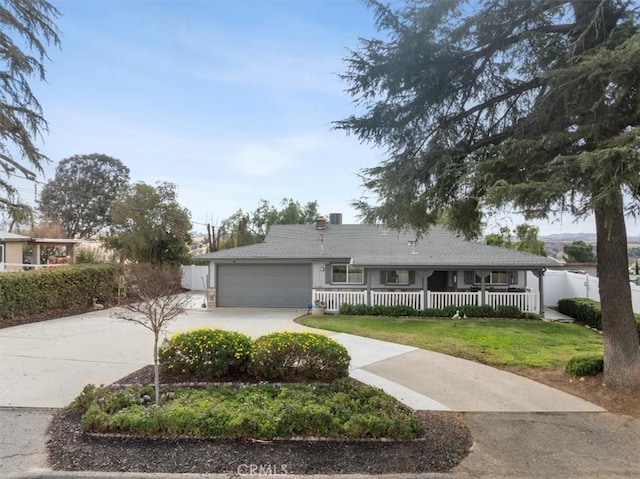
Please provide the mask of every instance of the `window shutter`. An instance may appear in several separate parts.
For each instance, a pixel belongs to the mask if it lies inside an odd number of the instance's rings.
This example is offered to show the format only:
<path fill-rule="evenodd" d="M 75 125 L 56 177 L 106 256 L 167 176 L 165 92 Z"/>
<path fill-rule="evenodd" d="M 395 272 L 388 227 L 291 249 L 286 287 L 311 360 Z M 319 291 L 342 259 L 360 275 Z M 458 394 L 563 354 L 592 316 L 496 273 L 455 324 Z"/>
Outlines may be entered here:
<path fill-rule="evenodd" d="M 332 282 L 332 265 L 330 264 L 325 264 L 325 284 L 331 284 Z"/>
<path fill-rule="evenodd" d="M 386 271 L 380 271 L 380 284 L 383 285 L 387 284 L 387 276 Z"/>
<path fill-rule="evenodd" d="M 411 285 L 415 284 L 415 279 L 416 281 L 415 274 L 416 272 L 412 270 L 410 270 L 409 273 L 409 285 Z"/>

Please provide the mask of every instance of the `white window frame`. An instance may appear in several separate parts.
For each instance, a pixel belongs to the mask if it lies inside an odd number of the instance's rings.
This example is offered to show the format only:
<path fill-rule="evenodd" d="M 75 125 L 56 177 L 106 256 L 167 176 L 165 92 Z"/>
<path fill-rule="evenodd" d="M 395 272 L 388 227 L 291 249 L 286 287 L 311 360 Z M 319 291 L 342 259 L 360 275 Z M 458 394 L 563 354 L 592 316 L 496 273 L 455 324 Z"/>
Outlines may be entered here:
<path fill-rule="evenodd" d="M 331 264 L 331 284 L 364 284 L 364 268 L 360 267 L 355 267 L 349 264 L 345 263 L 341 263 L 337 264 Z M 335 270 L 336 267 L 344 267 L 345 269 L 346 281 L 335 281 L 334 277 L 336 273 Z M 352 275 L 356 276 L 359 272 L 360 277 L 360 281 L 352 281 L 351 279 Z"/>
<path fill-rule="evenodd" d="M 505 270 L 493 270 L 491 271 L 475 271 L 474 278 L 474 284 L 478 285 L 482 284 L 481 277 L 483 273 L 486 273 L 486 277 L 488 277 L 488 281 L 485 280 L 485 285 L 509 285 L 509 271 Z M 502 275 L 504 274 L 505 281 L 495 281 L 494 276 Z"/>
<path fill-rule="evenodd" d="M 385 284 L 392 285 L 410 285 L 410 271 L 407 269 L 401 269 L 399 270 L 389 270 L 385 272 Z M 391 281 L 390 277 L 391 273 L 395 275 L 395 281 Z M 402 281 L 401 280 L 402 277 L 404 277 Z"/>

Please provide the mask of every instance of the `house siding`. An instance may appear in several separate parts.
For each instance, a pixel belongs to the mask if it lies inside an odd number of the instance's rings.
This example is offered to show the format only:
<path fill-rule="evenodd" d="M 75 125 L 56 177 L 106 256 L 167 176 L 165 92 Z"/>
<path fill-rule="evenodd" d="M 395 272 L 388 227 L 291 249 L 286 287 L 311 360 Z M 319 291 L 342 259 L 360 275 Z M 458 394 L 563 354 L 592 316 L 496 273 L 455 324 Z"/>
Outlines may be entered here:
<path fill-rule="evenodd" d="M 23 244 L 16 242 L 9 242 L 4 244 L 5 253 L 4 262 L 8 264 L 4 267 L 6 271 L 12 271 L 21 270 L 22 268 L 21 264 L 23 263 Z"/>

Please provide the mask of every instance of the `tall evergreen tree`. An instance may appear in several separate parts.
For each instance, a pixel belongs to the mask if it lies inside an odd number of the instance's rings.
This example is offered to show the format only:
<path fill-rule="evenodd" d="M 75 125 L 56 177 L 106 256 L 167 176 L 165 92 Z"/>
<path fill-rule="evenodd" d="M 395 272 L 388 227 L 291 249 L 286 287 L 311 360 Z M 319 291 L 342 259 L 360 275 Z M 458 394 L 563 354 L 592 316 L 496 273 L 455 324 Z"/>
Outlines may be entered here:
<path fill-rule="evenodd" d="M 387 147 L 389 158 L 381 165 L 364 171 L 364 185 L 379 197 L 379 204 L 356 203 L 366 217 L 382 219 L 391 226 L 425 229 L 444 216 L 451 226 L 471 238 L 480 234 L 486 209 L 507 207 L 524 213 L 526 218 L 545 218 L 561 210 L 579 217 L 595 213 L 605 348 L 605 383 L 620 389 L 640 388 L 640 352 L 633 314 L 627 272 L 625 214 L 640 211 L 640 34 L 633 0 L 488 0 L 480 2 L 453 0 L 415 0 L 396 11 L 375 0 L 367 1 L 377 14 L 377 25 L 384 34 L 383 39 L 362 39 L 359 49 L 347 57 L 349 91 L 363 113 L 337 122 L 337 127 L 353 133 L 361 139 Z"/>
<path fill-rule="evenodd" d="M 36 174 L 33 170 L 40 171 L 47 158 L 38 148 L 35 142 L 47 128 L 42 109 L 31 88 L 30 81 L 34 78 L 41 81 L 45 79 L 45 69 L 44 64 L 47 59 L 47 46 L 60 44 L 59 33 L 54 21 L 59 15 L 59 11 L 46 0 L 3 0 L 0 4 L 0 170 L 6 174 L 18 174 L 29 179 L 35 179 Z M 17 205 L 14 197 L 16 190 L 11 184 L 7 175 L 0 175 L 0 207 L 4 208 Z"/>

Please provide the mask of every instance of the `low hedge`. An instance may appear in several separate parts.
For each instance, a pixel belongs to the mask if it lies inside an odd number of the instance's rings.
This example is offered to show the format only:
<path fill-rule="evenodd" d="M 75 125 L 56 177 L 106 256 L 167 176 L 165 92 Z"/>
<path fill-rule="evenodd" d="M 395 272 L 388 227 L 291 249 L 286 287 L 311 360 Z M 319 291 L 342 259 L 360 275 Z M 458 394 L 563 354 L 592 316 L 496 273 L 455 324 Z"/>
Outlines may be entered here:
<path fill-rule="evenodd" d="M 600 330 L 602 329 L 601 316 L 601 307 L 599 302 L 589 299 L 576 297 L 574 298 L 566 298 L 558 300 L 558 311 L 561 313 L 571 317 L 593 328 Z"/>
<path fill-rule="evenodd" d="M 601 307 L 600 302 L 585 298 L 575 297 L 573 298 L 565 298 L 558 301 L 558 311 L 595 329 L 602 330 Z M 640 314 L 634 314 L 635 318 L 639 339 L 640 337 Z"/>
<path fill-rule="evenodd" d="M 320 334 L 289 332 L 280 332 L 264 335 L 253 341 L 244 334 L 216 329 L 200 329 L 176 334 L 160 349 L 159 358 L 161 368 L 164 373 L 183 375 L 187 377 L 205 380 L 236 377 L 244 375 L 248 379 L 279 381 L 305 380 L 327 382 L 348 376 L 350 357 L 345 347 L 328 337 Z"/>
<path fill-rule="evenodd" d="M 13 272 L 0 275 L 0 318 L 12 318 L 16 316 L 28 316 L 52 310 L 63 309 L 85 308 L 92 304 L 92 298 L 96 297 L 103 302 L 110 302 L 117 295 L 117 279 L 120 273 L 120 266 L 108 264 L 91 264 L 89 265 L 71 265 L 67 266 L 34 270 Z"/>
<path fill-rule="evenodd" d="M 519 308 L 515 306 L 500 306 L 496 308 L 487 305 L 483 306 L 472 305 L 460 306 L 450 306 L 440 309 L 431 309 L 417 310 L 408 306 L 369 306 L 362 304 L 352 305 L 348 304 L 344 304 L 340 307 L 339 314 L 344 315 L 373 316 L 380 316 L 399 317 L 406 316 L 413 317 L 452 318 L 458 311 L 461 316 L 469 318 L 504 318 L 527 319 L 539 319 L 540 317 L 535 314 L 521 312 Z"/>
<path fill-rule="evenodd" d="M 587 376 L 592 376 L 596 375 L 604 370 L 604 360 L 603 355 L 577 355 L 570 359 L 565 366 L 565 373 L 578 377 Z"/>
<path fill-rule="evenodd" d="M 213 379 L 245 373 L 251 358 L 252 341 L 248 336 L 241 333 L 216 329 L 199 329 L 192 331 L 173 335 L 170 339 L 159 351 L 159 359 L 163 372 L 189 374 L 201 377 Z"/>
<path fill-rule="evenodd" d="M 258 379 L 281 381 L 304 380 L 311 380 L 329 382 L 348 376 L 350 357 L 345 347 L 328 337 L 320 334 L 306 333 L 276 332 L 259 337 L 254 343 L 249 370 Z"/>

